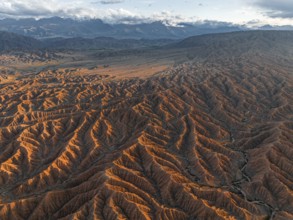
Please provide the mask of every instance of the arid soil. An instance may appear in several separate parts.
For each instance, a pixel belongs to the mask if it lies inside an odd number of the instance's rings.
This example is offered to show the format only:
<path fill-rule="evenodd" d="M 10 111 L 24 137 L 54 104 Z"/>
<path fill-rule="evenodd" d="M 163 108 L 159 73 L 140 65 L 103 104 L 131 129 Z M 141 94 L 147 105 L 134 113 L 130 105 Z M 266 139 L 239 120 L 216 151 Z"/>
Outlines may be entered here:
<path fill-rule="evenodd" d="M 0 219 L 167 219 L 293 219 L 293 145 L 292 141 L 293 117 L 293 67 L 292 60 L 283 58 L 277 59 L 272 56 L 257 56 L 247 54 L 241 56 L 190 60 L 174 66 L 145 66 L 129 69 L 129 77 L 125 69 L 106 67 L 88 70 L 67 69 L 44 70 L 35 75 L 30 74 L 0 83 Z"/>

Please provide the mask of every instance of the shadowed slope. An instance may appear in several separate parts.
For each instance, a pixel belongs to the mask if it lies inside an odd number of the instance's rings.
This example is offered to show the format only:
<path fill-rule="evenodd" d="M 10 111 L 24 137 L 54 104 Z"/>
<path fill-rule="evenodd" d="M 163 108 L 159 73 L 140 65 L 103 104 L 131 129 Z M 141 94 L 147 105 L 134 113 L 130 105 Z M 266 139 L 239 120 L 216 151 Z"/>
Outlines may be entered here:
<path fill-rule="evenodd" d="M 8 50 L 29 50 L 36 49 L 40 47 L 42 43 L 34 38 L 28 37 L 23 36 L 12 33 L 0 31 L 0 52 Z"/>

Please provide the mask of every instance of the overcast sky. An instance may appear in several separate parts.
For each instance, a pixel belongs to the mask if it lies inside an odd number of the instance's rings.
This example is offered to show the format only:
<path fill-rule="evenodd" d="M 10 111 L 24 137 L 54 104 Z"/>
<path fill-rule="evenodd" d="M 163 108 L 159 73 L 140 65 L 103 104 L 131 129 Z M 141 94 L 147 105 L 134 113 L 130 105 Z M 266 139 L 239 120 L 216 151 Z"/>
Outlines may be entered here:
<path fill-rule="evenodd" d="M 13 17 L 11 18 L 33 17 L 38 18 L 55 16 L 77 18 L 100 18 L 110 22 L 139 22 L 159 20 L 165 20 L 171 23 L 175 23 L 184 21 L 189 22 L 193 22 L 206 20 L 223 21 L 238 24 L 262 25 L 266 24 L 277 25 L 293 25 L 293 0 L 226 0 L 222 1 L 218 0 L 44 0 L 1 0 L 0 5 L 0 18 Z"/>

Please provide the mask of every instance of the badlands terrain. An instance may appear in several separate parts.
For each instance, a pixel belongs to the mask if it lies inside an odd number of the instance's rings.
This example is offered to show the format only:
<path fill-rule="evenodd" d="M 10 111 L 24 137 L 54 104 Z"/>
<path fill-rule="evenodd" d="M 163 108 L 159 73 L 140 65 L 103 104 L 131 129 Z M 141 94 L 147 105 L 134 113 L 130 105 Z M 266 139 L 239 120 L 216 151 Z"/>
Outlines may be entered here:
<path fill-rule="evenodd" d="M 73 50 L 28 51 L 2 50 L 0 58 L 0 219 L 155 219 L 275 219 L 286 220 L 293 219 L 293 88 L 293 32 L 265 32 L 259 31 L 199 36 L 173 43 L 167 46 L 135 49 Z"/>

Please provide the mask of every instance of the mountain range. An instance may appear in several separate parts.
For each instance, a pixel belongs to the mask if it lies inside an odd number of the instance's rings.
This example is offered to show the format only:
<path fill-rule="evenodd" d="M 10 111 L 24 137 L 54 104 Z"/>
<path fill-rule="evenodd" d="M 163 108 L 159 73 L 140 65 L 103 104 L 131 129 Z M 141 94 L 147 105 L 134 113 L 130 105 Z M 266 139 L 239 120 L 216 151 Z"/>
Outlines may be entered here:
<path fill-rule="evenodd" d="M 123 39 L 127 38 L 142 39 L 140 38 L 154 39 L 163 38 L 180 39 L 195 35 L 236 31 L 247 29 L 247 28 L 223 22 L 206 22 L 190 24 L 191 23 L 181 23 L 175 26 L 168 25 L 161 21 L 151 22 L 153 23 L 129 24 L 109 24 L 99 19 L 83 20 L 76 20 L 68 18 L 53 17 L 51 18 L 45 18 L 37 20 L 32 18 L 22 19 L 6 19 L 0 20 L 0 31 L 7 31 L 40 39 L 45 38 L 50 38 L 63 37 L 67 38 L 80 37 L 88 38 L 103 37 L 111 37 Z"/>
<path fill-rule="evenodd" d="M 77 50 L 102 49 L 130 49 L 146 47 L 153 47 L 166 45 L 177 41 L 170 39 L 119 39 L 108 37 L 84 38 L 79 37 L 71 38 L 62 38 L 36 39 L 35 38 L 13 33 L 4 31 L 0 31 L 0 51 L 16 51 L 14 50 L 26 51 L 43 49 L 56 50 L 54 49 Z"/>
<path fill-rule="evenodd" d="M 253 49 L 260 48 L 263 50 L 271 50 L 277 46 L 281 48 L 283 53 L 287 50 L 285 45 L 292 44 L 293 35 L 293 31 L 240 31 L 232 33 L 209 34 L 189 37 L 182 40 L 162 39 L 118 39 L 109 37 L 83 38 L 79 37 L 69 38 L 60 38 L 38 39 L 9 32 L 0 31 L 0 51 L 13 51 L 17 50 L 24 51 L 43 49 L 48 50 L 74 50 L 107 49 L 132 49 L 152 47 L 181 48 L 197 48 L 195 53 L 207 56 L 210 52 L 214 53 L 218 51 L 213 49 L 214 47 L 218 48 L 222 48 L 221 54 L 226 53 L 233 54 Z M 193 54 L 191 51 L 190 56 Z"/>

